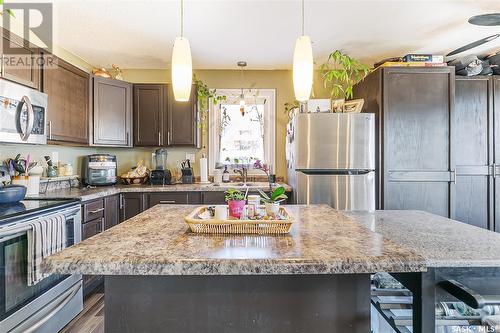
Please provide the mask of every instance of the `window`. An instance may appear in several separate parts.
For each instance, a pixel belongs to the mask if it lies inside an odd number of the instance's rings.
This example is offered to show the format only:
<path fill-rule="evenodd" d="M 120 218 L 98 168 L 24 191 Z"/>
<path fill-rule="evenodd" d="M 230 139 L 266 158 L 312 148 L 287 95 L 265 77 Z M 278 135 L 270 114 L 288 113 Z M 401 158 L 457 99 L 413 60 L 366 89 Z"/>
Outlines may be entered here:
<path fill-rule="evenodd" d="M 252 165 L 257 160 L 274 167 L 275 145 L 275 89 L 244 89 L 244 107 L 240 105 L 242 90 L 238 89 L 217 89 L 217 94 L 226 96 L 228 100 L 216 105 L 210 105 L 209 122 L 209 153 L 210 173 L 212 174 L 216 164 L 224 164 L 232 168 L 242 165 Z"/>

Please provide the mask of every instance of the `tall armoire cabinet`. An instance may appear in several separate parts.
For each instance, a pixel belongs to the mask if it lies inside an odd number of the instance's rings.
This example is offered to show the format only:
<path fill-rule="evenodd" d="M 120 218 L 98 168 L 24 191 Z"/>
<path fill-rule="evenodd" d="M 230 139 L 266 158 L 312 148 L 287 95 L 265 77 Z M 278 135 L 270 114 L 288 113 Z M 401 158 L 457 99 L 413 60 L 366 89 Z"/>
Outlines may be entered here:
<path fill-rule="evenodd" d="M 384 68 L 376 70 L 354 88 L 355 98 L 365 98 L 364 112 L 376 112 L 378 124 L 378 209 L 418 209 L 441 215 L 484 228 L 500 231 L 500 212 L 496 212 L 495 206 L 500 209 L 500 183 L 499 179 L 500 145 L 500 77 L 455 77 L 453 67 L 445 68 Z"/>
<path fill-rule="evenodd" d="M 494 81 L 489 77 L 456 77 L 454 132 L 454 137 L 457 147 L 455 156 L 457 173 L 456 192 L 456 212 L 455 219 L 484 228 L 494 229 L 494 218 L 493 214 L 494 200 L 493 167 L 491 167 L 494 162 L 493 147 L 494 128 L 493 123 L 493 107 Z"/>
<path fill-rule="evenodd" d="M 377 208 L 382 209 L 410 209 L 423 210 L 443 216 L 454 217 L 455 212 L 454 145 L 452 138 L 454 91 L 455 77 L 453 68 L 380 68 L 369 74 L 366 79 L 354 87 L 354 98 L 365 98 L 364 112 L 375 113 L 377 123 L 378 197 Z"/>

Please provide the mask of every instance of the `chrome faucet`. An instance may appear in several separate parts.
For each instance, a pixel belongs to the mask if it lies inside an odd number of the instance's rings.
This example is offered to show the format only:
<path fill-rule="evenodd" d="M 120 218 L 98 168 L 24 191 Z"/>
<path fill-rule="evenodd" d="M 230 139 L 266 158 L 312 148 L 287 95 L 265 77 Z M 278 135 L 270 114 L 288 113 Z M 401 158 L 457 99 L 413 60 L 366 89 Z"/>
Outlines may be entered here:
<path fill-rule="evenodd" d="M 247 183 L 248 173 L 248 168 L 244 167 L 246 166 L 242 166 L 238 169 L 234 169 L 234 173 L 236 173 L 240 174 L 242 183 L 246 184 Z"/>

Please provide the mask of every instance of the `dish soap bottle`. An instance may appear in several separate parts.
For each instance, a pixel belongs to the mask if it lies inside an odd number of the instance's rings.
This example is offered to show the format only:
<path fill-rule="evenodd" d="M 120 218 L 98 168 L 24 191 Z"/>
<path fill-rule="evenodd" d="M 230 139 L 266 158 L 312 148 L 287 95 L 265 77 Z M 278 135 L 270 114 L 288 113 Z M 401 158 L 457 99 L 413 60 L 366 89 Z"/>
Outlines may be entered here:
<path fill-rule="evenodd" d="M 225 166 L 225 168 L 223 172 L 222 178 L 222 182 L 226 183 L 230 182 L 230 178 L 229 176 L 230 174 L 228 170 L 227 171 L 227 166 Z"/>

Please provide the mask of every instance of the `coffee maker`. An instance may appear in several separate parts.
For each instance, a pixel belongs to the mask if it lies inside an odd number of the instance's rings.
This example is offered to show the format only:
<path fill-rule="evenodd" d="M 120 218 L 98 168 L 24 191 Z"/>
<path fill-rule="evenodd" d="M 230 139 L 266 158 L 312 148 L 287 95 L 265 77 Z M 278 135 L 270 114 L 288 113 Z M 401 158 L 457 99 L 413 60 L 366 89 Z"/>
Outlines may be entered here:
<path fill-rule="evenodd" d="M 152 162 L 155 168 L 155 169 L 151 171 L 150 181 L 152 185 L 167 185 L 171 183 L 171 172 L 167 168 L 167 149 L 161 148 L 155 151 L 152 155 Z"/>

